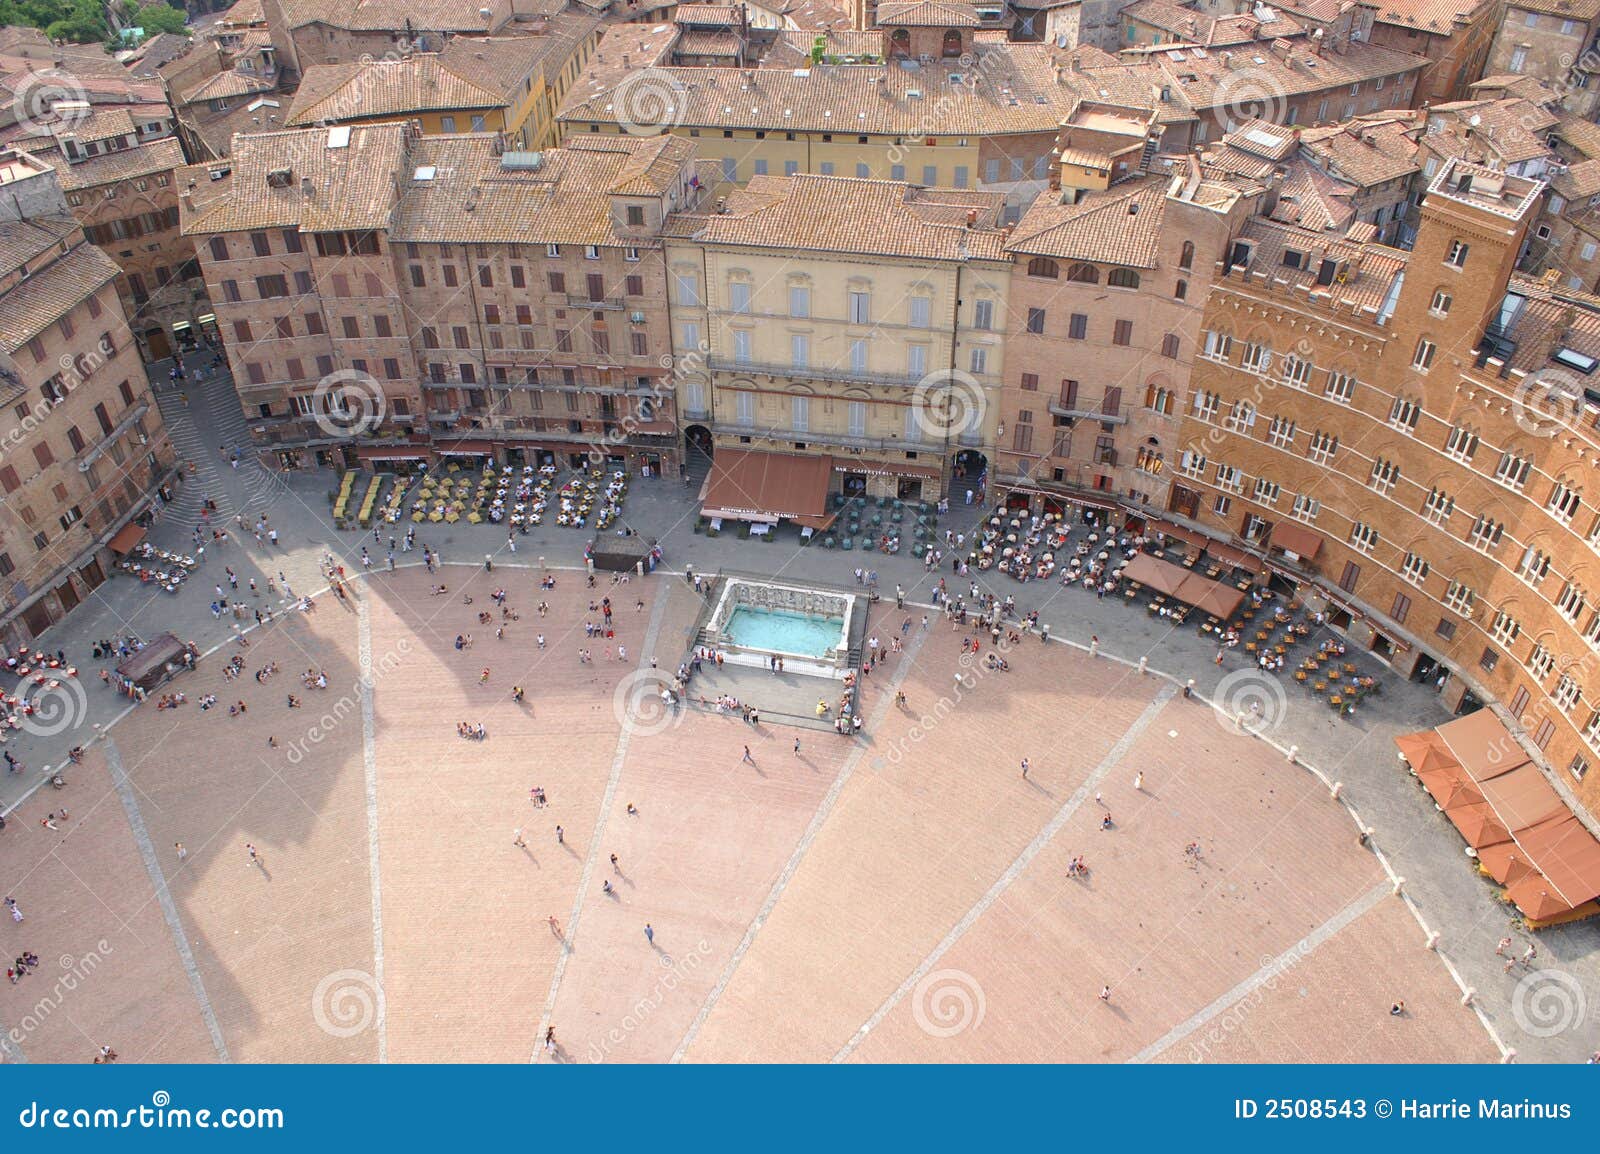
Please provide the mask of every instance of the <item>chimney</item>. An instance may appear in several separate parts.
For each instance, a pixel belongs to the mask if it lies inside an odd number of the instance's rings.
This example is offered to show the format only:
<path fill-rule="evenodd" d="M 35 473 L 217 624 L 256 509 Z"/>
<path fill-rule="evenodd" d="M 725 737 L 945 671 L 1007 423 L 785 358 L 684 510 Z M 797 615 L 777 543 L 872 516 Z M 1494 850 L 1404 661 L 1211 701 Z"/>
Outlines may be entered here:
<path fill-rule="evenodd" d="M 300 183 L 301 191 L 304 198 L 312 198 L 314 195 L 314 188 L 313 181 L 308 177 L 303 177 Z"/>
<path fill-rule="evenodd" d="M 968 210 L 966 222 L 966 227 L 969 229 L 975 228 L 978 215 L 976 208 Z"/>

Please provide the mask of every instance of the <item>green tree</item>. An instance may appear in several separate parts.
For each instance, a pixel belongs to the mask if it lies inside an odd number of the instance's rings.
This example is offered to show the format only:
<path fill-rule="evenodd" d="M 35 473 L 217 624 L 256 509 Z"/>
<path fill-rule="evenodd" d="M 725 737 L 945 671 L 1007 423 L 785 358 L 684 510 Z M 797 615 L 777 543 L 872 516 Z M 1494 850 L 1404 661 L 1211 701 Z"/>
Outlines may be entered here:
<path fill-rule="evenodd" d="M 140 6 L 137 10 L 132 21 L 133 25 L 144 29 L 148 37 L 161 33 L 186 34 L 185 19 L 185 12 L 164 2 L 160 2 Z"/>

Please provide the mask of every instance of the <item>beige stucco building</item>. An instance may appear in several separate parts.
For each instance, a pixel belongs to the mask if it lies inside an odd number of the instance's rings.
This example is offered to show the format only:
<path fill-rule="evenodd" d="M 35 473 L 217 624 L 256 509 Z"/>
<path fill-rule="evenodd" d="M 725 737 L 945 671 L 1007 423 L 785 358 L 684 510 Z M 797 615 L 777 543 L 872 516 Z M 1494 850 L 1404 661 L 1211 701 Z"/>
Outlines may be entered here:
<path fill-rule="evenodd" d="M 744 452 L 826 459 L 828 467 L 809 475 L 822 492 L 935 500 L 952 484 L 975 483 L 987 465 L 997 425 L 1010 270 L 997 217 L 1004 200 L 997 195 L 837 177 L 759 177 L 701 213 L 676 216 L 667 250 L 681 420 L 691 441 L 713 451 L 717 469 Z M 750 493 L 750 509 L 773 509 L 772 493 Z"/>

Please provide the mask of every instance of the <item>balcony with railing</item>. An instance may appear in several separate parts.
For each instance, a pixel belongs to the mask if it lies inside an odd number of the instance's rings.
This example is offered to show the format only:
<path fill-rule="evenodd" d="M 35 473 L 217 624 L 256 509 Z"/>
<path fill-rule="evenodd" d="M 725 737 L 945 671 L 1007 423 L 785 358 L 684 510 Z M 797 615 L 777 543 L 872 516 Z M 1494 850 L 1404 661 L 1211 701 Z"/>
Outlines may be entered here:
<path fill-rule="evenodd" d="M 565 296 L 568 307 L 597 310 L 623 310 L 626 306 L 625 297 L 613 296 L 595 298 L 584 294 L 567 293 Z"/>
<path fill-rule="evenodd" d="M 1129 419 L 1120 406 L 1112 410 L 1084 408 L 1074 400 L 1056 398 L 1048 402 L 1047 409 L 1054 416 L 1114 425 L 1126 424 Z"/>
<path fill-rule="evenodd" d="M 710 356 L 708 363 L 711 370 L 749 375 L 776 376 L 801 380 L 816 380 L 852 384 L 871 384 L 914 387 L 925 379 L 926 374 L 916 375 L 854 370 L 846 367 L 800 366 L 735 360 Z"/>
<path fill-rule="evenodd" d="M 938 442 L 912 440 L 898 437 L 874 437 L 863 435 L 751 424 L 717 423 L 711 426 L 714 433 L 726 436 L 745 436 L 867 450 L 939 454 L 945 446 Z"/>

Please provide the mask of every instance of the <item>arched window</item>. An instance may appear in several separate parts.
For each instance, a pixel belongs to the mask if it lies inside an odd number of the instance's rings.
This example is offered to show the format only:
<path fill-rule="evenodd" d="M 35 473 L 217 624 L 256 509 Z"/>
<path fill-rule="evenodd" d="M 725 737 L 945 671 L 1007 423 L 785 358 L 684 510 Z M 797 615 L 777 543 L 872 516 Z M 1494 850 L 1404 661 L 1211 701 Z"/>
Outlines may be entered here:
<path fill-rule="evenodd" d="M 1195 252 L 1195 248 L 1192 241 L 1185 241 L 1182 246 L 1178 267 L 1184 270 L 1188 270 L 1192 269 Z"/>
<path fill-rule="evenodd" d="M 1080 263 L 1069 267 L 1066 280 L 1076 282 L 1094 284 L 1099 284 L 1099 272 L 1094 266 Z"/>
<path fill-rule="evenodd" d="M 956 29 L 947 29 L 944 34 L 942 48 L 942 55 L 947 58 L 960 57 L 963 52 L 962 33 Z"/>
<path fill-rule="evenodd" d="M 1026 270 L 1029 276 L 1052 279 L 1059 278 L 1059 267 L 1056 261 L 1050 258 L 1041 256 L 1030 259 Z"/>
<path fill-rule="evenodd" d="M 896 56 L 909 55 L 910 47 L 910 35 L 908 30 L 904 28 L 897 28 L 892 31 L 890 40 L 891 46 L 891 53 Z"/>
<path fill-rule="evenodd" d="M 1132 289 L 1138 289 L 1140 282 L 1140 277 L 1138 273 L 1130 269 L 1122 268 L 1117 268 L 1108 273 L 1107 284 L 1112 287 L 1118 287 Z"/>
<path fill-rule="evenodd" d="M 1176 280 L 1174 292 L 1174 299 L 1181 301 L 1186 300 L 1187 296 L 1187 281 L 1183 279 Z"/>

